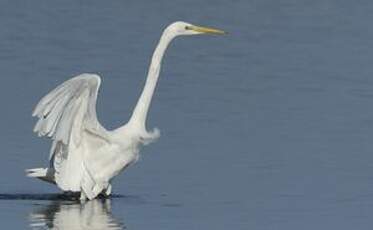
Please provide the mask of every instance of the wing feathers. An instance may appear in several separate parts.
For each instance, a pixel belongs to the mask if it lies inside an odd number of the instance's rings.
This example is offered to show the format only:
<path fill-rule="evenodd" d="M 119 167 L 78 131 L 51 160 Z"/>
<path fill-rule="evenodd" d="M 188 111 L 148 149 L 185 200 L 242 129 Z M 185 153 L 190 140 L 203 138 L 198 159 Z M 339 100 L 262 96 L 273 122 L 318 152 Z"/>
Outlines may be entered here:
<path fill-rule="evenodd" d="M 65 82 L 41 99 L 33 112 L 33 116 L 37 116 L 39 119 L 34 128 L 34 132 L 38 133 L 39 136 L 48 136 L 55 140 L 61 140 L 66 144 L 68 143 L 72 126 L 73 124 L 86 126 L 86 128 L 95 128 L 101 132 L 106 130 L 97 122 L 96 109 L 96 105 L 97 95 L 100 84 L 100 80 L 99 76 L 90 74 L 82 74 Z M 78 117 L 77 117 L 77 111 L 80 107 L 84 107 L 85 111 L 82 111 Z M 81 122 L 73 121 L 78 118 Z"/>
<path fill-rule="evenodd" d="M 62 189 L 67 190 L 76 191 L 80 189 L 80 182 L 79 175 L 82 175 L 82 165 L 83 157 L 80 152 L 70 149 L 77 149 L 81 142 L 84 131 L 92 132 L 96 135 L 106 140 L 107 132 L 100 124 L 97 119 L 96 110 L 96 104 L 97 96 L 101 80 L 98 75 L 88 74 L 82 74 L 65 82 L 53 90 L 41 99 L 33 111 L 33 116 L 37 116 L 39 119 L 34 128 L 34 132 L 38 133 L 39 136 L 46 136 L 53 139 L 50 155 L 51 164 L 55 170 L 55 176 L 56 182 Z"/>

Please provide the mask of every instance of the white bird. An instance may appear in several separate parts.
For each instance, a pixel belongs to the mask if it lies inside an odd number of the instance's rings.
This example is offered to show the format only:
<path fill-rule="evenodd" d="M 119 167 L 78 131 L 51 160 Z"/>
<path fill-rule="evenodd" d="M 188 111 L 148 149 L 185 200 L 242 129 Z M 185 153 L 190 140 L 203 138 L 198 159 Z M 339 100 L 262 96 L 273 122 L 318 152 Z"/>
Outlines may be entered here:
<path fill-rule="evenodd" d="M 148 111 L 159 75 L 162 59 L 169 44 L 176 37 L 182 35 L 213 34 L 224 34 L 225 32 L 220 30 L 206 27 L 197 26 L 184 22 L 174 22 L 165 29 L 153 54 L 144 88 L 128 123 L 112 131 L 107 130 L 97 121 L 96 108 L 96 102 L 101 80 L 97 74 L 81 74 L 65 82 L 53 90 L 41 99 L 34 110 L 33 115 L 39 119 L 34 128 L 34 132 L 52 139 L 52 144 L 50 152 L 50 166 L 46 168 L 36 168 L 26 170 L 27 176 L 38 178 L 47 182 L 54 183 L 62 190 L 68 192 L 80 192 L 80 200 L 93 199 L 100 194 L 110 195 L 112 189 L 111 180 L 123 170 L 138 159 L 140 147 L 156 140 L 160 135 L 159 130 L 155 129 L 150 132 L 146 130 L 146 122 Z"/>

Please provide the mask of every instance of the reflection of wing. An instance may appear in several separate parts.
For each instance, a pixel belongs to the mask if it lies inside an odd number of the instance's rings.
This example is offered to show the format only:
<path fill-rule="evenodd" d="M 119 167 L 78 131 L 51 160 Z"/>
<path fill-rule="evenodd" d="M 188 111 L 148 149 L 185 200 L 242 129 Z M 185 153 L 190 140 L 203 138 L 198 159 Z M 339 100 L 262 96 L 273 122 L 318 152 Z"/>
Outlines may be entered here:
<path fill-rule="evenodd" d="M 96 136 L 98 140 L 107 141 L 107 130 L 101 126 L 97 119 L 96 110 L 96 104 L 97 96 L 101 80 L 99 76 L 91 74 L 82 74 L 67 81 L 62 84 L 42 98 L 34 110 L 33 115 L 38 117 L 39 119 L 33 130 L 41 136 L 51 137 L 53 141 L 50 156 L 52 165 L 55 170 L 55 181 L 63 190 L 80 191 L 80 181 L 79 172 L 81 172 L 82 162 L 81 152 L 73 150 L 79 148 L 82 138 L 88 133 Z"/>
<path fill-rule="evenodd" d="M 122 229 L 124 228 L 123 224 L 114 219 L 111 214 L 110 200 L 93 200 L 83 204 L 72 202 L 53 202 L 47 206 L 30 214 L 30 226 L 34 229 L 48 229 L 69 230 L 73 229 L 80 230 L 101 230 Z"/>

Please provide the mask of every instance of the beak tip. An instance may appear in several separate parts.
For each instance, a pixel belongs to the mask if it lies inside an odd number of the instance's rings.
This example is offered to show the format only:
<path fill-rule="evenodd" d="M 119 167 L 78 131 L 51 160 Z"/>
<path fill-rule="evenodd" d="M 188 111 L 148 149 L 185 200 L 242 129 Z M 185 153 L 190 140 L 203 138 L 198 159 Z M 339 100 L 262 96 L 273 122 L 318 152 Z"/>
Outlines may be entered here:
<path fill-rule="evenodd" d="M 228 32 L 221 30 L 216 30 L 216 34 L 221 35 L 227 35 L 228 33 Z"/>

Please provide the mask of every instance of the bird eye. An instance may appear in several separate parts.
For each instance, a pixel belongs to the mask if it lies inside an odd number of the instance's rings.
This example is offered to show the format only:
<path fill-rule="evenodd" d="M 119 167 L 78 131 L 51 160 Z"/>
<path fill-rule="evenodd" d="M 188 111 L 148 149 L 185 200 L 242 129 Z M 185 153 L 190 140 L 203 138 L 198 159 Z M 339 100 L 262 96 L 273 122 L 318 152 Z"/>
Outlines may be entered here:
<path fill-rule="evenodd" d="M 189 30 L 191 28 L 189 26 L 185 26 L 185 30 Z"/>

